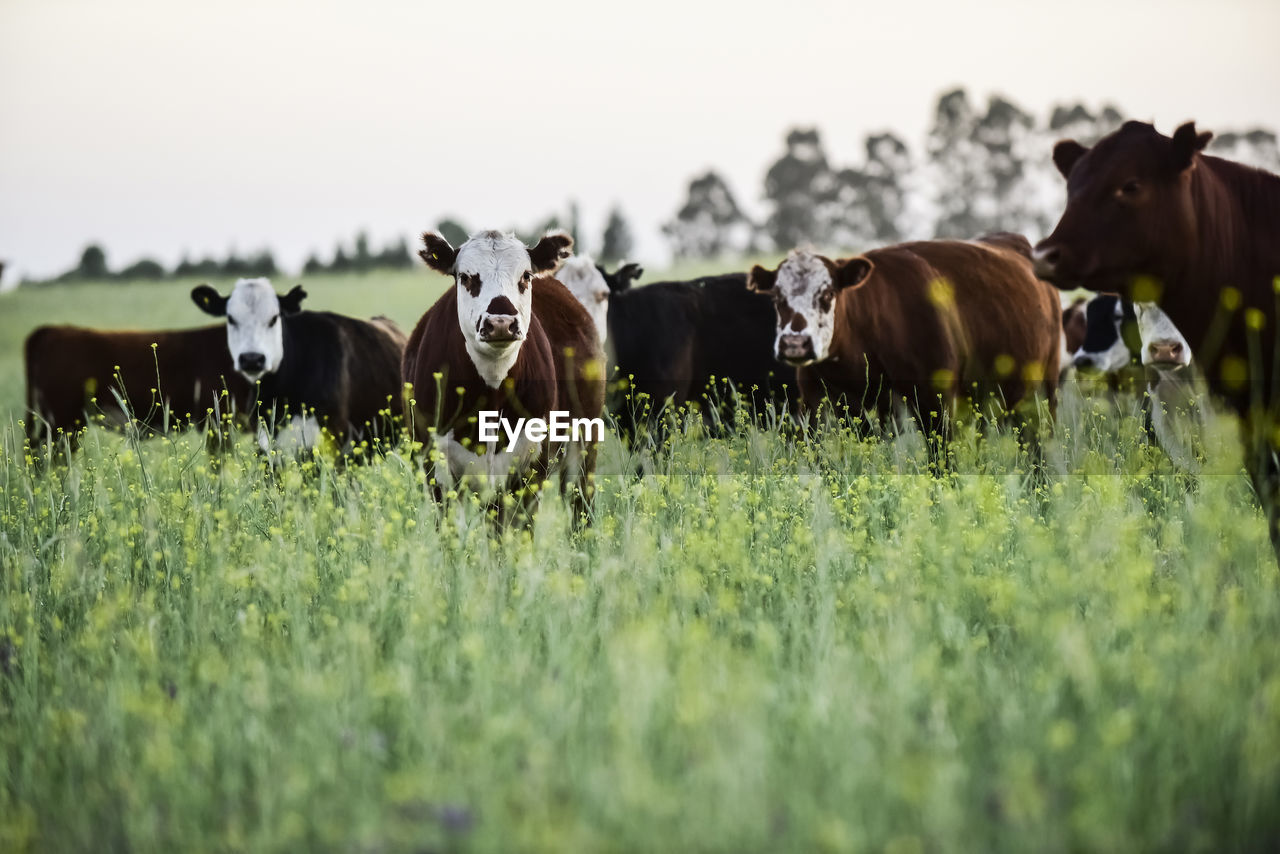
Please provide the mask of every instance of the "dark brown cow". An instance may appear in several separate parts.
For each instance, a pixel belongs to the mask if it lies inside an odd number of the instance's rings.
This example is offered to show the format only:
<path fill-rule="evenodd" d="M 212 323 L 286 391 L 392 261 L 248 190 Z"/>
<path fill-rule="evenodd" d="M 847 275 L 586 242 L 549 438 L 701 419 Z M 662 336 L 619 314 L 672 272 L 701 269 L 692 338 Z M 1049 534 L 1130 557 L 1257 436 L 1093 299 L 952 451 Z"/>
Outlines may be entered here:
<path fill-rule="evenodd" d="M 454 277 L 456 283 L 422 317 L 409 339 L 402 367 L 403 380 L 412 386 L 414 434 L 434 445 L 437 495 L 450 485 L 497 486 L 499 492 L 522 488 L 522 509 L 531 511 L 553 464 L 563 455 L 562 494 L 573 478 L 572 503 L 575 524 L 588 506 L 605 389 L 602 349 L 591 317 L 573 295 L 555 278 L 537 275 L 555 270 L 569 254 L 573 239 L 563 232 L 551 232 L 530 250 L 512 236 L 489 230 L 476 235 L 456 249 L 436 233 L 424 233 L 421 256 L 432 269 Z M 500 431 L 496 440 L 482 433 L 485 411 L 516 429 L 520 419 L 551 419 L 557 410 L 573 422 L 597 418 L 597 432 L 570 443 L 527 434 L 511 440 Z M 505 513 L 501 494 L 494 503 L 501 519 Z"/>
<path fill-rule="evenodd" d="M 905 401 L 929 431 L 944 429 L 943 415 L 962 390 L 983 402 L 994 393 L 1009 410 L 1035 392 L 1044 392 L 1052 407 L 1055 401 L 1061 333 L 1061 304 L 1055 290 L 1032 275 L 1029 244 L 1020 236 L 1000 234 L 973 241 L 933 241 L 899 244 L 837 261 L 807 252 L 794 250 L 775 272 L 756 266 L 749 275 L 748 287 L 774 295 L 778 316 L 776 357 L 796 367 L 803 402 L 808 411 L 817 408 L 824 397 L 842 398 L 849 406 L 885 414 Z"/>
<path fill-rule="evenodd" d="M 86 425 L 86 415 L 102 415 L 108 424 L 123 425 L 127 419 L 117 400 L 117 392 L 128 404 L 132 416 L 151 432 L 182 424 L 206 425 L 211 409 L 223 414 L 244 408 L 251 388 L 236 372 L 226 349 L 226 333 L 221 325 L 189 329 L 156 331 L 106 331 L 70 326 L 43 326 L 30 333 L 25 343 L 27 390 L 27 434 L 32 443 L 66 436 L 73 451 L 78 444 L 80 429 Z"/>
<path fill-rule="evenodd" d="M 1148 124 L 1130 121 L 1089 149 L 1071 140 L 1057 143 L 1052 158 L 1067 181 L 1067 207 L 1054 232 L 1035 249 L 1037 272 L 1062 288 L 1081 287 L 1120 294 L 1136 301 L 1156 301 L 1190 344 L 1213 392 L 1243 417 L 1249 471 L 1268 518 L 1273 544 L 1280 550 L 1280 473 L 1276 458 L 1275 336 L 1277 291 L 1280 277 L 1280 176 L 1202 153 L 1211 136 L 1187 122 L 1167 138 Z"/>

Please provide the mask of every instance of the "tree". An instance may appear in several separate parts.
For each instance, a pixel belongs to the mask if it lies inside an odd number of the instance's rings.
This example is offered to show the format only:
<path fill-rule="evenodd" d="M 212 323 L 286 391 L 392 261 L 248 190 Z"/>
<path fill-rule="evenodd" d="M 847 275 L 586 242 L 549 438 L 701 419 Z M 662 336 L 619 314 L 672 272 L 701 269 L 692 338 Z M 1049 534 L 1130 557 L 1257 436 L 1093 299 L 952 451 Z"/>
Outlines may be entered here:
<path fill-rule="evenodd" d="M 828 163 L 817 129 L 791 129 L 786 138 L 786 152 L 769 168 L 765 178 L 765 198 L 773 207 L 764 226 L 777 249 L 787 249 L 807 243 L 822 245 L 828 243 L 830 237 L 828 225 L 819 218 L 819 207 L 835 192 L 835 177 Z"/>
<path fill-rule="evenodd" d="M 827 241 L 833 246 L 858 250 L 866 246 L 897 242 L 903 239 L 906 230 L 907 196 L 906 180 L 912 168 L 910 153 L 905 143 L 891 133 L 869 135 L 865 141 L 865 158 L 862 167 L 842 169 L 835 173 L 832 193 L 820 202 L 818 217 L 827 232 Z"/>
<path fill-rule="evenodd" d="M 1272 172 L 1280 172 L 1280 148 L 1277 144 L 1277 136 L 1273 131 L 1257 128 L 1249 131 L 1239 132 L 1228 131 L 1215 134 L 1208 147 L 1209 153 Z"/>
<path fill-rule="evenodd" d="M 356 236 L 354 255 L 352 259 L 352 268 L 359 272 L 365 272 L 372 268 L 373 264 L 373 258 L 369 248 L 368 234 L 362 231 Z"/>
<path fill-rule="evenodd" d="M 166 270 L 160 263 L 152 259 L 143 258 L 125 268 L 115 276 L 123 281 L 149 280 L 154 281 L 166 278 Z"/>
<path fill-rule="evenodd" d="M 313 253 L 308 256 L 303 265 L 302 272 L 305 275 L 312 275 L 327 273 L 327 267 L 316 254 Z"/>
<path fill-rule="evenodd" d="M 610 212 L 602 240 L 602 245 L 599 256 L 601 261 L 605 263 L 617 263 L 629 257 L 632 251 L 634 242 L 630 228 L 620 208 L 616 206 Z"/>
<path fill-rule="evenodd" d="M 756 227 L 743 213 L 726 181 L 715 171 L 708 172 L 690 181 L 685 202 L 672 220 L 661 227 L 671 246 L 673 253 L 677 258 L 708 258 L 731 254 L 744 254 L 755 250 Z"/>
<path fill-rule="evenodd" d="M 110 277 L 110 271 L 107 262 L 105 251 L 97 244 L 92 244 L 83 249 L 78 266 L 71 272 L 74 277 L 84 279 L 102 280 Z"/>
<path fill-rule="evenodd" d="M 415 256 L 410 252 L 407 241 L 402 237 L 397 241 L 387 245 L 385 249 L 374 258 L 377 267 L 392 269 L 402 269 L 413 268 Z"/>

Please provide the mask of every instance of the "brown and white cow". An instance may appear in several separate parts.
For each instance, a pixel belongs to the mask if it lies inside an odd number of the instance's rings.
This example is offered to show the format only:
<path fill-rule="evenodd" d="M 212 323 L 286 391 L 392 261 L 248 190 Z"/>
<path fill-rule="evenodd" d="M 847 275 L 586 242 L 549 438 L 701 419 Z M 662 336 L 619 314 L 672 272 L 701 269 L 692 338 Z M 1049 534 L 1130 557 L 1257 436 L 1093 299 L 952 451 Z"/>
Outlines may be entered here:
<path fill-rule="evenodd" d="M 561 492 L 570 491 L 575 524 L 587 509 L 599 435 L 588 434 L 566 442 L 529 434 L 486 440 L 482 433 L 482 413 L 494 414 L 512 429 L 518 429 L 522 419 L 550 420 L 559 411 L 575 424 L 601 418 L 605 388 L 602 349 L 593 319 L 563 284 L 546 274 L 556 270 L 572 250 L 572 238 L 564 232 L 550 232 L 530 249 L 510 234 L 485 230 L 455 249 L 440 234 L 424 233 L 420 255 L 431 269 L 453 277 L 455 283 L 423 315 L 410 337 L 401 372 L 413 395 L 412 422 L 416 436 L 432 443 L 437 497 L 454 485 L 499 493 L 493 504 L 503 518 L 502 492 L 520 491 L 521 509 L 532 512 L 540 488 L 555 464 L 562 467 Z"/>
<path fill-rule="evenodd" d="M 183 425 L 207 426 L 211 417 L 243 410 L 249 398 L 250 386 L 236 371 L 225 347 L 225 331 L 221 325 L 187 329 L 147 331 L 110 331 L 71 326 L 42 326 L 30 333 L 24 347 L 27 387 L 27 434 L 32 444 L 65 436 L 72 451 L 78 446 L 81 430 L 95 415 L 111 426 L 124 426 L 131 416 L 148 434 Z"/>
<path fill-rule="evenodd" d="M 1197 132 L 1194 121 L 1181 125 L 1170 138 L 1146 123 L 1129 122 L 1090 148 L 1070 140 L 1059 142 L 1052 153 L 1055 164 L 1067 181 L 1067 206 L 1054 232 L 1035 248 L 1037 273 L 1065 289 L 1080 287 L 1158 303 L 1195 352 L 1211 391 L 1243 417 L 1248 467 L 1268 519 L 1273 544 L 1280 550 L 1280 466 L 1275 453 L 1280 444 L 1274 374 L 1276 359 L 1276 292 L 1280 269 L 1280 176 L 1202 153 L 1213 134 Z"/>
<path fill-rule="evenodd" d="M 894 245 L 836 261 L 807 251 L 793 250 L 776 271 L 754 266 L 747 281 L 750 289 L 774 295 L 777 314 L 776 356 L 795 367 L 805 409 L 815 410 L 826 396 L 883 416 L 905 402 L 927 430 L 943 430 L 943 415 L 962 392 L 982 402 L 997 394 L 1008 410 L 1039 391 L 1055 404 L 1061 329 L 1061 306 L 1056 292 L 1033 276 L 1026 239 L 1001 233 L 973 241 L 938 240 Z"/>

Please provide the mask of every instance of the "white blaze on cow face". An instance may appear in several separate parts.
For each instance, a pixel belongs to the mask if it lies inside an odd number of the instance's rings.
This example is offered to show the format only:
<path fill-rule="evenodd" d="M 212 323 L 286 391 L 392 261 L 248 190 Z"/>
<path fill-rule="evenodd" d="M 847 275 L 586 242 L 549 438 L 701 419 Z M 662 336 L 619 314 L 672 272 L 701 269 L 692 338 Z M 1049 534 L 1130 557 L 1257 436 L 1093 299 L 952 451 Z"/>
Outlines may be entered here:
<path fill-rule="evenodd" d="M 532 317 L 532 270 L 528 249 L 513 235 L 484 231 L 459 247 L 456 264 L 456 277 L 458 313 L 468 352 L 482 377 L 490 387 L 497 388 L 518 358 L 520 344 L 528 333 Z"/>
<path fill-rule="evenodd" d="M 269 280 L 262 278 L 238 280 L 228 299 L 226 309 L 228 345 L 232 360 L 238 371 L 248 379 L 254 381 L 278 369 L 283 358 L 284 349 L 279 300 Z"/>
<path fill-rule="evenodd" d="M 1140 338 L 1142 343 L 1141 358 L 1142 364 L 1158 368 L 1171 369 L 1186 367 L 1191 361 L 1191 349 L 1187 341 L 1168 316 L 1155 303 L 1135 303 L 1135 310 Z"/>
<path fill-rule="evenodd" d="M 604 276 L 589 256 L 576 256 L 567 260 L 556 276 L 586 309 L 597 329 L 599 341 L 603 344 L 607 337 L 607 318 L 610 289 Z"/>

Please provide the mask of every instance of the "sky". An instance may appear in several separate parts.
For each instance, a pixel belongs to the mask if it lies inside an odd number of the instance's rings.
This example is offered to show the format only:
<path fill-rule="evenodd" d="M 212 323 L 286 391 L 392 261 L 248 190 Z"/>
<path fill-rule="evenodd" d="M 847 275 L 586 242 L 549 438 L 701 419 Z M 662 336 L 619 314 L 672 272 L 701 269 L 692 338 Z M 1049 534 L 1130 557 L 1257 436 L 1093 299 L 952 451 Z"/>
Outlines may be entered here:
<path fill-rule="evenodd" d="M 818 126 L 834 163 L 857 162 L 865 134 L 890 128 L 919 150 L 939 92 L 963 85 L 978 102 L 997 92 L 1039 115 L 1061 102 L 1110 103 L 1165 130 L 1194 117 L 1202 129 L 1280 128 L 1280 1 L 1107 0 L 976 2 L 949 0 L 738 2 L 406 2 L 375 0 L 353 3 L 221 0 L 215 3 L 90 0 L 0 0 L 0 255 L 7 279 L 48 276 L 73 266 L 84 244 L 100 242 L 117 268 L 146 255 L 172 265 L 179 258 L 271 247 L 286 270 L 365 229 L 375 245 L 415 235 L 452 215 L 473 229 L 529 227 L 578 200 L 588 249 L 598 248 L 607 211 L 619 204 L 632 224 L 639 260 L 661 264 L 667 253 L 659 228 L 681 204 L 689 178 L 715 166 L 751 212 L 759 212 L 762 177 L 791 125 Z"/>

